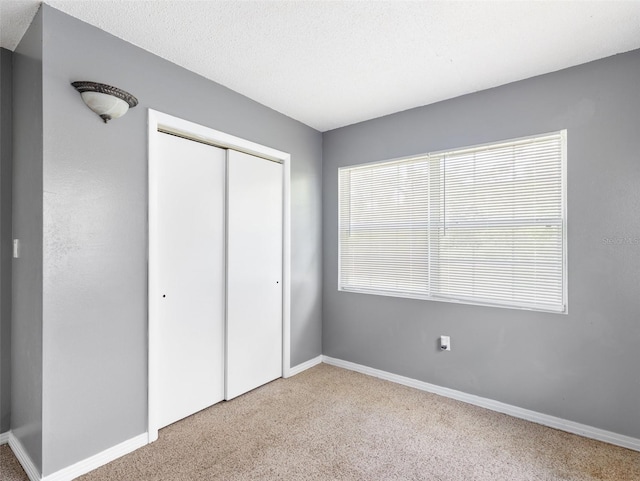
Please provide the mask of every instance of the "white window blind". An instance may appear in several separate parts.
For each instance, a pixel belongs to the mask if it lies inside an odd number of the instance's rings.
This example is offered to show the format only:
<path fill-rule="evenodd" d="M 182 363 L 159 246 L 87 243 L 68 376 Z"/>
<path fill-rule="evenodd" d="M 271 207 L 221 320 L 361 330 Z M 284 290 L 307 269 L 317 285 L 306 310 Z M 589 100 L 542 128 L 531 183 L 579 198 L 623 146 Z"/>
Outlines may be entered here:
<path fill-rule="evenodd" d="M 551 134 L 405 159 L 341 168 L 339 174 L 339 289 L 347 291 L 564 312 L 566 308 L 565 239 L 565 184 L 566 130 Z"/>

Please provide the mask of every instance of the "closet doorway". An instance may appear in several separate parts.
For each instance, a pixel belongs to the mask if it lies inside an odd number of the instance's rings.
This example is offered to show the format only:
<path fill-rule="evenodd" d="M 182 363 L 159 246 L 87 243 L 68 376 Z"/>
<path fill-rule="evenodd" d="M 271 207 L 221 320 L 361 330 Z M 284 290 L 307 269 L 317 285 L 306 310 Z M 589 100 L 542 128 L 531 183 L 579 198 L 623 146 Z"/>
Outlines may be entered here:
<path fill-rule="evenodd" d="M 231 399 L 278 377 L 288 377 L 289 367 L 289 155 L 221 132 L 150 110 L 149 121 L 149 343 L 148 429 L 149 443 L 157 439 L 158 429 L 225 399 Z"/>

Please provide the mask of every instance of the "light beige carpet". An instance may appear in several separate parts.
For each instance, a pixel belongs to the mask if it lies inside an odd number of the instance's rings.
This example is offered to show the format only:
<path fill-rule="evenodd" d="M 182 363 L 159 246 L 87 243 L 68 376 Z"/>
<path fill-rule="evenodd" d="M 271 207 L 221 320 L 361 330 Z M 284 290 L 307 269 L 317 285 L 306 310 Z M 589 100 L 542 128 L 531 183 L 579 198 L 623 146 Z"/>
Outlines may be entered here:
<path fill-rule="evenodd" d="M 84 481 L 129 480 L 407 480 L 460 481 L 640 481 L 640 453 L 572 435 L 473 406 L 327 365 L 320 365 L 287 380 L 278 380 L 229 402 L 223 402 L 160 431 L 159 440 L 80 478 Z"/>
<path fill-rule="evenodd" d="M 5 481 L 28 481 L 28 477 L 13 454 L 9 446 L 5 444 L 0 446 L 0 480 Z"/>

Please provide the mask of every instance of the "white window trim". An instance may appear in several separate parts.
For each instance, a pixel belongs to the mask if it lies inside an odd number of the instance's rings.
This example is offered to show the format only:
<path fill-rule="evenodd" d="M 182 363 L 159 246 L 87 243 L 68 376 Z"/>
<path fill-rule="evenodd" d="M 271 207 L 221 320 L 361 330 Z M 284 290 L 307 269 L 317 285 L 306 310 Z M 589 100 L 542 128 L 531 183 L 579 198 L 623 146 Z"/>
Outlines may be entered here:
<path fill-rule="evenodd" d="M 567 154 L 568 135 L 566 129 L 504 140 L 473 145 L 455 149 L 449 149 L 413 155 L 342 166 L 338 168 L 338 180 L 340 171 L 359 167 L 403 161 L 408 161 L 429 156 L 436 156 L 462 152 L 470 150 L 481 151 L 483 147 L 492 148 L 507 144 L 535 139 L 560 133 L 562 139 L 561 146 L 562 151 L 561 166 L 561 189 L 562 239 L 563 252 L 562 261 L 562 302 L 564 307 L 562 311 L 522 306 L 507 305 L 496 302 L 481 302 L 462 298 L 440 297 L 436 295 L 422 295 L 403 293 L 392 291 L 361 290 L 342 288 L 340 284 L 341 268 L 341 255 L 342 249 L 340 236 L 341 230 L 341 199 L 339 194 L 337 207 L 338 225 L 338 259 L 337 282 L 339 292 L 423 300 L 469 305 L 520 310 L 556 314 L 568 315 L 568 260 L 567 237 Z"/>

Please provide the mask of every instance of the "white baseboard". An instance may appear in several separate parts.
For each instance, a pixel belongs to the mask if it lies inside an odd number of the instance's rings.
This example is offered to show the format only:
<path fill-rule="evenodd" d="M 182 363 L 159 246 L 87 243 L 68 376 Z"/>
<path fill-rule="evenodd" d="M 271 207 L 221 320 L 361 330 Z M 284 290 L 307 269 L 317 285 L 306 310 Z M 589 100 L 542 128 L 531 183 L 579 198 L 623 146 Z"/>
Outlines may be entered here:
<path fill-rule="evenodd" d="M 298 374 L 323 362 L 327 364 L 347 369 L 464 402 L 571 433 L 638 451 L 640 451 L 640 439 L 627 436 L 510 405 L 497 401 L 473 395 L 380 370 L 351 362 L 321 355 L 289 369 L 289 377 Z M 31 481 L 70 481 L 141 447 L 148 444 L 148 434 L 144 433 L 128 440 L 43 478 L 20 442 L 11 432 L 0 433 L 0 445 L 7 442 Z"/>
<path fill-rule="evenodd" d="M 519 418 L 567 432 L 612 444 L 640 452 L 640 439 L 635 438 L 537 412 L 474 395 L 413 379 L 351 362 L 329 357 L 323 356 L 324 363 L 354 371 L 446 397 L 454 399 Z"/>
<path fill-rule="evenodd" d="M 41 481 L 40 473 L 21 443 L 17 437 L 16 438 L 12 432 L 9 432 L 9 437 L 8 444 L 19 462 L 25 471 L 30 481 Z"/>
<path fill-rule="evenodd" d="M 300 373 L 317 365 L 322 363 L 324 356 L 320 355 L 307 361 L 290 368 L 289 372 L 287 377 L 290 377 Z"/>
<path fill-rule="evenodd" d="M 44 477 L 41 481 L 70 481 L 97 468 L 106 464 L 139 448 L 147 444 L 148 437 L 147 432 L 137 436 L 105 450 L 99 453 Z"/>

